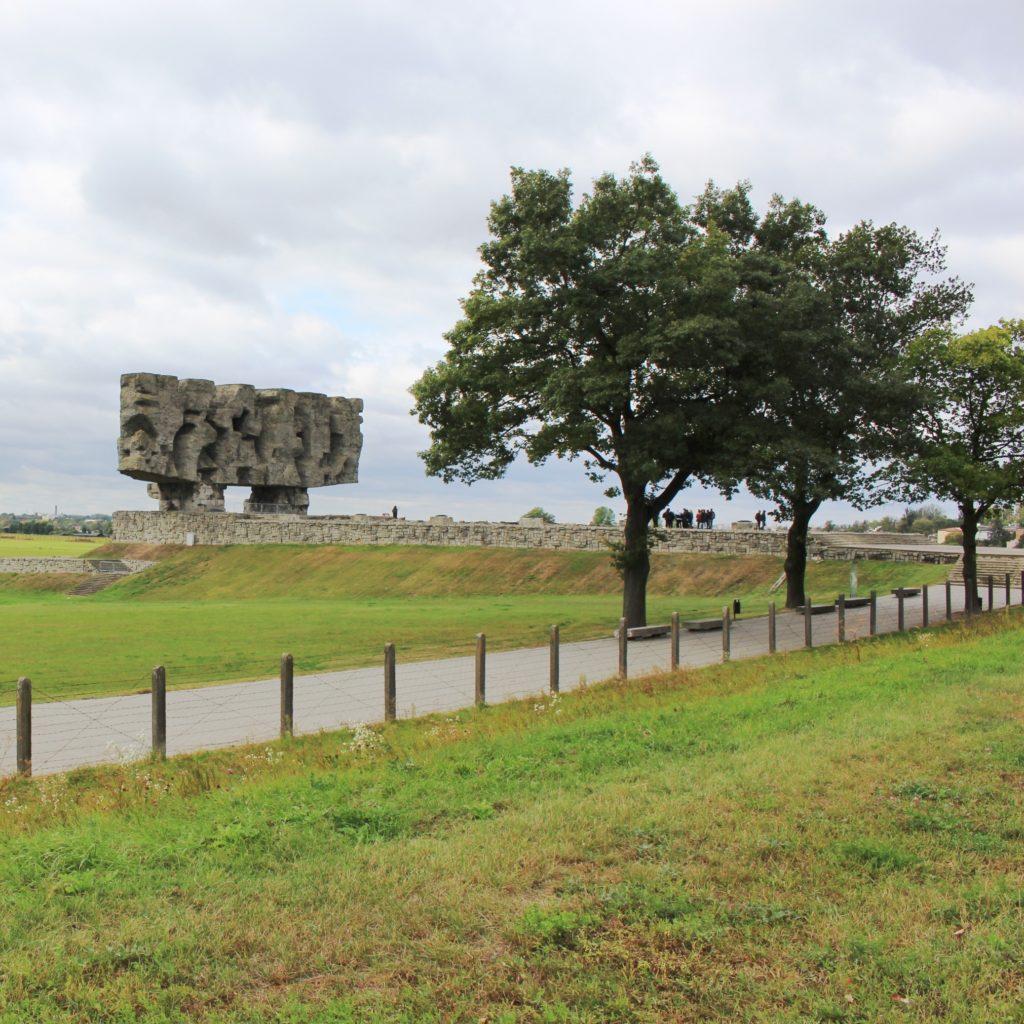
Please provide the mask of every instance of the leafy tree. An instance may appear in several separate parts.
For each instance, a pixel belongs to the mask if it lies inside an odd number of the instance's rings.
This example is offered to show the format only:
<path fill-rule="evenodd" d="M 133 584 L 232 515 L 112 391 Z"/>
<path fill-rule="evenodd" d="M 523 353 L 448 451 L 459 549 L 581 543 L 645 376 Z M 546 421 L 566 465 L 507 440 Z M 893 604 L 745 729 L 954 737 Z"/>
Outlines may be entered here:
<path fill-rule="evenodd" d="M 996 325 L 960 336 L 949 330 L 933 330 L 912 342 L 904 362 L 908 378 L 915 386 L 920 410 L 908 427 L 892 437 L 897 456 L 889 471 L 892 478 L 910 492 L 925 493 L 957 503 L 963 534 L 963 573 L 970 602 L 977 599 L 977 527 L 987 513 L 1022 500 L 1024 491 L 1024 320 L 1003 321 Z"/>
<path fill-rule="evenodd" d="M 744 449 L 742 384 L 746 380 L 745 341 L 733 318 L 736 282 L 728 237 L 715 227 L 694 221 L 648 156 L 620 179 L 606 173 L 575 206 L 568 172 L 513 170 L 511 193 L 492 204 L 488 223 L 491 237 L 480 249 L 483 265 L 462 305 L 464 317 L 446 334 L 448 353 L 413 386 L 414 412 L 431 429 L 431 445 L 422 455 L 429 474 L 469 482 L 500 477 L 519 454 L 535 465 L 551 457 L 581 458 L 591 480 L 615 479 L 607 494 L 625 498 L 624 538 L 615 558 L 624 580 L 623 613 L 629 626 L 645 624 L 651 523 L 694 476 L 709 482 L 730 477 L 724 456 Z"/>
<path fill-rule="evenodd" d="M 617 517 L 615 513 L 612 509 L 605 506 L 599 506 L 594 512 L 592 519 L 592 524 L 598 526 L 615 526 L 617 523 Z"/>
<path fill-rule="evenodd" d="M 555 523 L 556 519 L 554 515 L 546 511 L 540 507 L 535 507 L 523 514 L 522 518 L 535 518 L 547 523 L 551 524 Z"/>
<path fill-rule="evenodd" d="M 961 317 L 970 301 L 970 289 L 956 279 L 937 279 L 944 268 L 944 251 L 936 235 L 926 239 L 905 227 L 862 222 L 833 238 L 825 231 L 826 216 L 813 205 L 774 196 L 762 217 L 752 208 L 746 183 L 723 193 L 710 184 L 698 203 L 697 218 L 728 233 L 740 280 L 736 314 L 743 334 L 755 343 L 767 362 L 761 408 L 762 429 L 750 452 L 744 476 L 752 493 L 776 504 L 775 518 L 790 521 L 786 554 L 787 608 L 803 604 L 809 524 L 823 501 L 840 498 L 862 508 L 873 500 L 872 478 L 865 456 L 872 453 L 878 425 L 902 417 L 907 411 L 908 393 L 894 367 L 909 341 L 925 330 Z"/>

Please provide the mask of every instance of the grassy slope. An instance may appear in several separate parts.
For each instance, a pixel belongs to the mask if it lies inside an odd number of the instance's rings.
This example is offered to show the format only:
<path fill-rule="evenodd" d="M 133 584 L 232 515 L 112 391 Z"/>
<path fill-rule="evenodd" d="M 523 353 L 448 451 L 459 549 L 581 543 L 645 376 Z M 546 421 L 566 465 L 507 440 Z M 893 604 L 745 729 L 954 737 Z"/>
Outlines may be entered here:
<path fill-rule="evenodd" d="M 377 734 L 379 749 L 352 749 L 345 734 L 151 765 L 98 771 L 0 788 L 0 1021 L 297 1022 L 389 1021 L 596 1022 L 619 1021 L 998 1021 L 1019 1019 L 1022 985 L 1024 633 L 1018 616 L 960 627 L 590 690 L 558 700 L 498 707 L 432 721 L 400 723 Z"/>
<path fill-rule="evenodd" d="M 299 673 L 364 665 L 378 661 L 383 644 L 394 639 L 403 659 L 417 659 L 470 652 L 475 632 L 486 632 L 491 649 L 540 644 L 550 623 L 559 623 L 566 640 L 609 634 L 620 613 L 619 583 L 604 553 L 475 549 L 296 547 L 272 546 L 179 550 L 152 569 L 88 598 L 69 598 L 59 592 L 15 591 L 0 576 L 0 704 L 14 701 L 13 681 L 21 674 L 32 677 L 40 697 L 122 692 L 146 688 L 152 665 L 166 664 L 171 686 L 272 676 L 282 651 L 293 651 Z M 674 555 L 656 557 L 651 586 L 650 618 L 665 621 L 674 609 L 686 616 L 718 614 L 725 599 L 741 598 L 746 613 L 762 613 L 769 599 L 768 589 L 781 570 L 778 558 Z M 861 590 L 944 578 L 945 567 L 874 562 L 859 566 Z M 816 599 L 848 589 L 848 564 L 825 561 L 811 565 L 809 580 Z"/>
<path fill-rule="evenodd" d="M 100 542 L 95 538 L 81 538 L 69 536 L 55 536 L 0 533 L 0 558 L 17 557 L 72 557 L 76 558 L 91 557 L 93 551 L 98 549 Z"/>

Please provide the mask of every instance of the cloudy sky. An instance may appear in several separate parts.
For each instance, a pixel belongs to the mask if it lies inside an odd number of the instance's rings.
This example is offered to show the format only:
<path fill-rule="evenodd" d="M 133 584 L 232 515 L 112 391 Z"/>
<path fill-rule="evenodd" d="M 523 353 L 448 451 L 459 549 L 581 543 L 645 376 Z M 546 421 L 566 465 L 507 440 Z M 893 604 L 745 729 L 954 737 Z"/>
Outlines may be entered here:
<path fill-rule="evenodd" d="M 574 464 L 517 467 L 506 481 L 454 488 L 426 478 L 416 456 L 426 437 L 409 413 L 408 385 L 443 352 L 442 332 L 453 323 L 474 271 L 489 201 L 506 191 L 510 165 L 572 169 L 579 186 L 650 151 L 681 195 L 690 198 L 708 180 L 751 179 L 761 202 L 774 190 L 813 201 L 826 210 L 835 231 L 862 217 L 943 231 L 952 270 L 975 284 L 974 324 L 1024 314 L 1024 71 L 1024 6 L 1018 2 L 767 0 L 470 3 L 135 0 L 5 0 L 0 18 L 0 511 L 105 511 L 152 506 L 142 484 L 119 477 L 114 468 L 119 374 L 134 369 L 364 397 L 366 403 L 360 484 L 314 491 L 312 512 L 380 512 L 396 501 L 404 514 L 508 519 L 539 503 L 563 519 L 587 519 L 603 497 Z M 755 503 L 742 495 L 719 507 L 719 522 L 751 514 Z M 819 516 L 849 517 L 849 510 L 833 506 Z M 678 505 L 711 501 L 695 491 Z"/>

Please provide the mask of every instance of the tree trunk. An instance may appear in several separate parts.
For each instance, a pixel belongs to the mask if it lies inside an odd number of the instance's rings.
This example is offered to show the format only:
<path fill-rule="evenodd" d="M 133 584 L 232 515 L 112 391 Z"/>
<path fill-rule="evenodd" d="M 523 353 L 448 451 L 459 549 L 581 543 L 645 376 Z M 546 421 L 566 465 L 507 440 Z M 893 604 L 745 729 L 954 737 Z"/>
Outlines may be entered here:
<path fill-rule="evenodd" d="M 977 537 L 978 515 L 973 502 L 967 502 L 960 505 L 963 540 L 963 575 L 965 587 L 965 610 L 979 611 L 981 607 L 977 591 Z"/>
<path fill-rule="evenodd" d="M 625 494 L 627 507 L 623 547 L 618 561 L 624 584 L 622 612 L 628 628 L 646 625 L 646 591 L 650 570 L 650 556 L 648 544 L 649 512 L 644 492 L 637 494 Z"/>
<path fill-rule="evenodd" d="M 810 519 L 819 506 L 818 502 L 793 502 L 793 519 L 787 535 L 787 551 L 785 563 L 786 587 L 786 607 L 790 609 L 801 606 L 806 602 L 805 585 L 807 554 L 807 540 Z"/>

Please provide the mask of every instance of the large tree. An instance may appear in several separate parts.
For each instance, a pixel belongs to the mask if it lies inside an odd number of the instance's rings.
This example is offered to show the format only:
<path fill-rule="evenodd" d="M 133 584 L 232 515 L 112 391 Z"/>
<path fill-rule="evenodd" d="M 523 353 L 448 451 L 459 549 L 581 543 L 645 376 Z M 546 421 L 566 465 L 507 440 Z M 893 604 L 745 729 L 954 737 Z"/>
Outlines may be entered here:
<path fill-rule="evenodd" d="M 488 223 L 491 237 L 480 249 L 483 265 L 462 305 L 464 316 L 446 335 L 448 353 L 413 386 L 414 412 L 431 430 L 431 445 L 422 455 L 429 474 L 469 482 L 500 477 L 518 455 L 537 465 L 550 457 L 581 458 L 591 480 L 616 479 L 608 494 L 621 494 L 627 504 L 623 540 L 616 559 L 624 580 L 623 613 L 629 626 L 645 624 L 652 523 L 689 481 L 728 479 L 729 461 L 744 445 L 748 345 L 734 318 L 736 283 L 728 236 L 713 225 L 698 224 L 647 157 L 622 178 L 604 174 L 575 205 L 568 172 L 513 170 L 511 193 L 492 204 Z"/>
<path fill-rule="evenodd" d="M 977 606 L 977 530 L 979 522 L 994 509 L 1011 506 L 1024 498 L 1024 321 L 1016 319 L 960 336 L 949 330 L 934 330 L 913 341 L 904 360 L 907 377 L 917 390 L 918 412 L 905 428 L 893 434 L 892 445 L 897 454 L 889 474 L 912 495 L 929 494 L 956 503 L 960 513 L 963 535 L 963 569 L 968 605 Z"/>
<path fill-rule="evenodd" d="M 765 364 L 765 379 L 759 410 L 762 429 L 749 451 L 744 476 L 751 492 L 775 504 L 774 516 L 790 522 L 786 553 L 787 608 L 804 604 L 809 524 L 823 501 L 841 499 L 863 508 L 874 496 L 872 459 L 879 456 L 879 425 L 905 420 L 912 409 L 912 395 L 895 369 L 909 342 L 926 330 L 962 317 L 970 301 L 970 289 L 957 279 L 943 279 L 944 251 L 937 236 L 923 237 L 906 227 L 862 222 L 830 239 L 823 212 L 811 205 L 774 196 L 762 216 L 752 208 L 747 184 L 724 192 L 710 185 L 696 205 L 696 219 L 727 232 L 740 280 L 736 314 L 743 336 L 755 344 Z"/>

